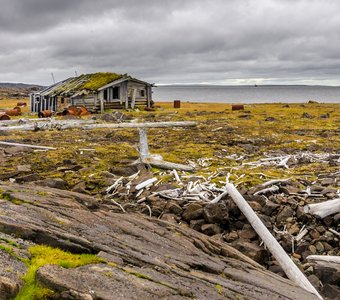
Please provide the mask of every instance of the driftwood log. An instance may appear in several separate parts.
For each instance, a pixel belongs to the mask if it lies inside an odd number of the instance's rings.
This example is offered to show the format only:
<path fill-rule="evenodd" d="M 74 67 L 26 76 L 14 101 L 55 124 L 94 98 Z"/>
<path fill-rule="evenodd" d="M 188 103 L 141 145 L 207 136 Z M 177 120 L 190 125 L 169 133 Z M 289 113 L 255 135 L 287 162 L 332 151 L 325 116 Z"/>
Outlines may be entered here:
<path fill-rule="evenodd" d="M 301 287 L 314 294 L 320 299 L 322 299 L 321 295 L 317 291 L 300 270 L 289 257 L 281 246 L 274 237 L 265 226 L 247 202 L 234 186 L 233 184 L 227 183 L 225 188 L 228 193 L 254 229 L 263 241 L 264 243 L 280 265 L 287 276 L 290 279 Z"/>
<path fill-rule="evenodd" d="M 0 145 L 14 146 L 18 146 L 30 148 L 36 149 L 47 150 L 55 150 L 58 148 L 43 146 L 28 144 L 16 143 L 12 142 L 8 142 L 0 141 Z"/>
<path fill-rule="evenodd" d="M 53 129 L 64 130 L 68 129 L 77 128 L 88 130 L 103 128 L 113 129 L 126 128 L 155 128 L 178 127 L 192 127 L 197 126 L 196 122 L 189 121 L 167 122 L 155 122 L 133 123 L 106 123 L 92 124 L 96 121 L 92 120 L 63 120 L 61 121 L 57 121 L 45 122 L 41 121 L 23 125 L 11 126 L 5 126 L 1 127 L 1 130 L 6 131 L 27 131 L 48 130 Z"/>
<path fill-rule="evenodd" d="M 188 165 L 186 165 L 175 163 L 164 161 L 162 157 L 160 155 L 156 154 L 150 154 L 147 138 L 146 128 L 142 127 L 143 128 L 138 128 L 139 136 L 140 139 L 139 146 L 140 159 L 135 162 L 138 163 L 142 163 L 147 164 L 153 167 L 169 170 L 176 170 L 187 171 L 191 172 L 194 171 L 194 168 Z M 173 122 L 169 122 L 167 123 L 171 123 Z M 187 125 L 182 125 L 185 126 Z"/>
<path fill-rule="evenodd" d="M 340 256 L 336 256 L 320 255 L 311 255 L 307 257 L 307 260 L 313 262 L 327 262 L 335 264 L 338 264 L 340 268 Z"/>
<path fill-rule="evenodd" d="M 323 202 L 315 204 L 309 204 L 304 207 L 304 212 L 307 213 L 318 216 L 321 218 L 324 218 L 330 215 L 340 212 L 340 198 Z"/>

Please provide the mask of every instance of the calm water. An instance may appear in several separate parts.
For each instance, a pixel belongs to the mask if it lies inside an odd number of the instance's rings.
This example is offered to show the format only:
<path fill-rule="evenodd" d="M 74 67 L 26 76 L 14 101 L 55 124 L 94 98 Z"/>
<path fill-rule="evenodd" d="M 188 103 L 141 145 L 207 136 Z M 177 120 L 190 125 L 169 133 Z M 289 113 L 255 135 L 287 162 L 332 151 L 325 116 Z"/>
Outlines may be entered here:
<path fill-rule="evenodd" d="M 156 101 L 167 101 L 180 100 L 184 102 L 209 102 L 232 103 L 263 103 L 286 102 L 307 102 L 310 100 L 315 100 L 319 102 L 340 103 L 340 87 L 318 86 L 260 86 L 256 87 L 252 86 L 211 86 L 207 85 L 205 86 L 158 86 L 153 89 L 153 99 Z"/>

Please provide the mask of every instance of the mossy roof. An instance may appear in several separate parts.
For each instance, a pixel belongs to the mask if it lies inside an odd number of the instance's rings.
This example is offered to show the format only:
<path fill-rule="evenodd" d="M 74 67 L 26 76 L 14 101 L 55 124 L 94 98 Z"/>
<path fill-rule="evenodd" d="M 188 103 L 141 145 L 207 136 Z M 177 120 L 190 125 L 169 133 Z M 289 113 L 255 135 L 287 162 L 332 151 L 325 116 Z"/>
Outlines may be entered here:
<path fill-rule="evenodd" d="M 87 94 L 90 92 L 95 92 L 100 88 L 108 84 L 117 80 L 124 79 L 129 79 L 133 80 L 134 78 L 126 74 L 120 74 L 108 72 L 100 72 L 96 73 L 88 74 L 83 74 L 76 77 L 72 77 L 60 82 L 53 85 L 47 88 L 40 92 L 41 95 L 47 96 L 73 96 L 77 94 Z"/>

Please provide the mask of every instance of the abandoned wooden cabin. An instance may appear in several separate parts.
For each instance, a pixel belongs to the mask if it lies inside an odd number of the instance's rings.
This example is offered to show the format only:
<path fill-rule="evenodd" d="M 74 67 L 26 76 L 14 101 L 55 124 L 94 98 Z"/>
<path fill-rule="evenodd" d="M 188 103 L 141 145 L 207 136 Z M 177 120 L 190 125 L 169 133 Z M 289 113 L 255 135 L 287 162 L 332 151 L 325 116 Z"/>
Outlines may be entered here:
<path fill-rule="evenodd" d="M 113 73 L 95 73 L 81 75 L 77 77 L 72 77 L 36 92 L 30 94 L 30 112 L 35 113 L 45 110 L 57 111 L 71 105 L 76 106 L 84 106 L 89 110 L 102 112 L 106 109 L 111 109 L 143 107 L 150 107 L 152 100 L 152 84 L 140 80 L 129 76 Z"/>

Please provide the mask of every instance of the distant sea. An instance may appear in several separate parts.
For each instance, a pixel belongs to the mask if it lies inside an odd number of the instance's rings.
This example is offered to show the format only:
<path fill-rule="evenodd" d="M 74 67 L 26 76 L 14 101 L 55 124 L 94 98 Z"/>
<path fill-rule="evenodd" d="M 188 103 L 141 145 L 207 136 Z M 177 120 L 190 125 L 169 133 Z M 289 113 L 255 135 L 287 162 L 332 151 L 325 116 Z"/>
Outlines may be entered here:
<path fill-rule="evenodd" d="M 279 102 L 288 103 L 297 102 L 302 103 L 311 100 L 328 103 L 340 103 L 340 86 L 336 87 L 328 86 L 317 86 L 289 85 L 281 86 L 277 85 L 255 86 L 227 86 L 205 85 L 171 85 L 166 86 L 158 86 L 153 89 L 153 101 L 167 101 L 180 100 L 183 102 L 201 102 L 234 103 L 274 103 Z"/>

